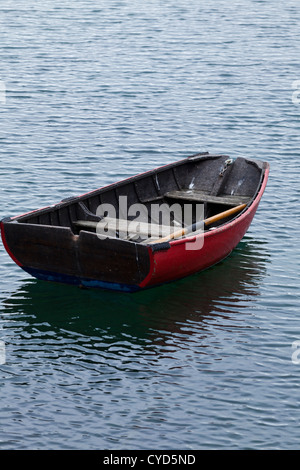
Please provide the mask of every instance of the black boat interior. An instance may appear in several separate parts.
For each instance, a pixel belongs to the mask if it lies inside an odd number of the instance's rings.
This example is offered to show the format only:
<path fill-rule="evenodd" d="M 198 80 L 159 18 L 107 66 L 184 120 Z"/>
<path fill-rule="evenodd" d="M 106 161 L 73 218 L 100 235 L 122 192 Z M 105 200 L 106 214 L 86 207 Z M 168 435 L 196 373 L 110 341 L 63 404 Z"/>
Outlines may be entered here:
<path fill-rule="evenodd" d="M 235 161 L 224 155 L 197 154 L 176 163 L 168 165 L 91 192 L 82 196 L 69 198 L 53 206 L 15 218 L 17 222 L 50 226 L 69 227 L 76 236 L 83 230 L 92 232 L 98 235 L 125 239 L 141 243 L 147 243 L 165 236 L 178 229 L 215 215 L 242 204 L 249 205 L 259 190 L 264 172 L 264 163 L 238 157 Z M 213 223 L 208 229 L 210 230 L 238 215 L 234 214 Z"/>

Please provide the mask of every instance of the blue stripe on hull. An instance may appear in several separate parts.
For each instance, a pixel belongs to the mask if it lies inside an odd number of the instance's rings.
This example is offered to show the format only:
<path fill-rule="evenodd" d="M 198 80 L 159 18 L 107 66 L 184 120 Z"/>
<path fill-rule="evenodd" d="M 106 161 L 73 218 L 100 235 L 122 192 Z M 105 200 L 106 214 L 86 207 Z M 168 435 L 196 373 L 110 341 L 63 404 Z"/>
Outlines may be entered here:
<path fill-rule="evenodd" d="M 90 288 L 107 289 L 116 291 L 129 292 L 135 292 L 140 290 L 140 287 L 135 285 L 124 284 L 102 281 L 92 279 L 80 278 L 73 276 L 63 274 L 59 273 L 50 272 L 33 268 L 22 267 L 22 269 L 34 277 L 40 280 L 56 282 L 75 285 Z"/>

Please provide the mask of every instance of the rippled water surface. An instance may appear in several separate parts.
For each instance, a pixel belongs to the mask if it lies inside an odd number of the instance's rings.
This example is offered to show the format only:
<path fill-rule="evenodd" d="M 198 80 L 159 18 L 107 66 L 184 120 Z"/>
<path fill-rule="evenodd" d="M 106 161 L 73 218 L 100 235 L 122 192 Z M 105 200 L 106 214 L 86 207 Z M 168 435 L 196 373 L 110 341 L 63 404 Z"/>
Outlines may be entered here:
<path fill-rule="evenodd" d="M 222 152 L 234 157 L 239 155 L 268 161 L 271 166 L 270 180 L 251 228 L 231 256 L 209 270 L 172 284 L 136 294 L 88 290 L 36 281 L 12 263 L 1 244 L 0 371 L 0 449 L 289 449 L 299 447 L 300 368 L 299 249 L 300 148 L 299 129 L 300 98 L 295 81 L 300 80 L 299 0 L 248 0 L 207 2 L 200 0 L 152 0 L 138 1 L 2 0 L 0 7 L 0 85 L 0 217 L 20 214 L 105 185 L 199 151 Z"/>

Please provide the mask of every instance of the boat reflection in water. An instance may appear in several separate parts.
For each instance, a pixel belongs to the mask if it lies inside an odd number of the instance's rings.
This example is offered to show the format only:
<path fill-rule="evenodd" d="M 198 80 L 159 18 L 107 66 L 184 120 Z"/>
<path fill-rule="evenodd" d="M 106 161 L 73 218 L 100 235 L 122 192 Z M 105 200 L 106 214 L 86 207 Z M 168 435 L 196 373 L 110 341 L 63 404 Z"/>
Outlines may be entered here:
<path fill-rule="evenodd" d="M 50 330 L 58 338 L 71 338 L 74 333 L 95 339 L 103 338 L 102 347 L 128 340 L 131 344 L 145 344 L 157 340 L 161 345 L 173 335 L 184 333 L 185 341 L 196 332 L 205 332 L 206 328 L 217 321 L 220 328 L 229 320 L 239 318 L 245 308 L 252 306 L 260 292 L 260 283 L 265 274 L 269 255 L 265 244 L 246 236 L 230 256 L 223 262 L 205 271 L 173 283 L 134 294 L 116 293 L 109 291 L 79 289 L 76 287 L 34 280 L 27 280 L 18 291 L 4 302 L 4 311 L 11 318 L 17 317 L 29 335 L 39 330 L 43 333 Z"/>

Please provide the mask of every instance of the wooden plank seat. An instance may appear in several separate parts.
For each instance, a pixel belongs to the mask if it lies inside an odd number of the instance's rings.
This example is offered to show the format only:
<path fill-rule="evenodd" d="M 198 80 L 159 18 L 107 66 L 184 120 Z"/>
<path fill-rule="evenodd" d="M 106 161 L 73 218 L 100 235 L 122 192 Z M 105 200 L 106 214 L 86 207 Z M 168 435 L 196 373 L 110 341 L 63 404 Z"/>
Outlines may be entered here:
<path fill-rule="evenodd" d="M 73 222 L 74 225 L 80 228 L 94 229 L 101 234 L 113 235 L 120 231 L 123 234 L 128 234 L 129 238 L 139 234 L 143 238 L 158 238 L 167 236 L 179 227 L 174 227 L 150 223 L 142 222 L 134 220 L 118 219 L 106 217 L 99 221 L 79 220 Z"/>
<path fill-rule="evenodd" d="M 251 198 L 246 196 L 228 195 L 215 196 L 198 190 L 188 189 L 184 190 L 178 190 L 169 192 L 165 194 L 166 197 L 171 199 L 184 200 L 195 202 L 203 202 L 233 206 L 236 206 L 241 204 L 248 203 Z"/>

